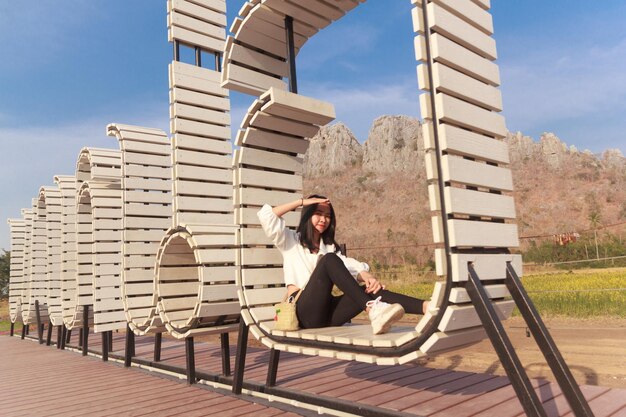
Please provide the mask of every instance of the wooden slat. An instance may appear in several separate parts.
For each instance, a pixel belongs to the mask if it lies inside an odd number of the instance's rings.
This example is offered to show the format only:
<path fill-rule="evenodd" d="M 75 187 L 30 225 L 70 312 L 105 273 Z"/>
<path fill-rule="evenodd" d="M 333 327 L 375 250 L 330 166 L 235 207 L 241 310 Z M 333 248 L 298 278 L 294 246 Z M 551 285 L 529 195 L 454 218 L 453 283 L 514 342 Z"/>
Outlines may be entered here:
<path fill-rule="evenodd" d="M 509 196 L 489 193 L 458 188 L 445 187 L 445 195 L 446 209 L 448 213 L 465 214 L 465 215 L 491 217 L 496 218 L 504 218 L 515 219 L 515 207 L 513 197 Z"/>
<path fill-rule="evenodd" d="M 225 140 L 230 140 L 230 128 L 227 126 L 218 125 L 190 120 L 175 118 L 170 121 L 170 126 L 172 133 L 182 133 L 195 136 L 199 136 Z"/>
<path fill-rule="evenodd" d="M 183 134 L 176 134 L 173 139 L 173 148 L 181 149 L 198 150 L 226 155 L 232 153 L 232 146 L 230 142 L 221 140 L 218 140 L 196 136 L 192 136 Z"/>
<path fill-rule="evenodd" d="M 439 324 L 438 329 L 443 332 L 450 332 L 478 326 L 482 325 L 480 319 L 473 305 L 452 305 L 447 307 Z M 514 300 L 508 300 L 506 301 L 499 301 L 492 303 L 497 314 L 500 320 L 505 320 L 509 318 L 515 305 Z"/>
<path fill-rule="evenodd" d="M 228 63 L 228 80 L 248 85 L 251 90 L 255 92 L 254 95 L 259 95 L 271 88 L 286 90 L 287 86 L 285 82 L 280 79 L 231 63 Z"/>
<path fill-rule="evenodd" d="M 499 90 L 493 86 L 482 82 L 444 65 L 435 62 L 432 68 L 434 87 L 438 92 L 442 92 L 448 94 L 490 110 L 498 111 L 502 111 L 502 98 Z M 426 64 L 423 64 L 418 67 L 418 79 L 420 89 L 427 90 L 433 89 L 429 84 Z"/>
<path fill-rule="evenodd" d="M 175 103 L 170 106 L 170 117 L 179 117 L 191 120 L 199 121 L 205 123 L 211 123 L 221 125 L 230 125 L 230 115 L 222 111 L 216 110 L 180 103 Z"/>
<path fill-rule="evenodd" d="M 241 261 L 242 265 L 282 265 L 283 261 L 280 253 L 277 249 L 259 248 L 245 248 L 241 250 Z"/>
<path fill-rule="evenodd" d="M 262 95 L 261 99 L 266 101 L 261 110 L 266 113 L 311 124 L 320 125 L 325 125 L 336 118 L 334 106 L 330 103 L 282 90 L 276 90 L 272 89 Z"/>
<path fill-rule="evenodd" d="M 252 118 L 250 125 L 257 128 L 261 128 L 297 137 L 310 138 L 314 136 L 319 131 L 319 127 L 305 123 L 301 123 L 297 121 L 274 116 L 261 112 L 256 112 Z"/>
<path fill-rule="evenodd" d="M 175 87 L 170 90 L 170 103 L 182 103 L 216 110 L 229 111 L 230 107 L 230 102 L 228 98 L 211 95 L 178 87 Z"/>
<path fill-rule="evenodd" d="M 495 40 L 485 33 L 436 4 L 428 3 L 429 24 L 432 30 L 445 36 L 457 43 L 488 59 L 493 60 L 497 59 L 496 45 Z M 415 8 L 413 14 L 413 22 L 415 31 L 421 33 L 425 32 L 422 26 L 421 8 Z"/>
<path fill-rule="evenodd" d="M 303 158 L 279 153 L 247 148 L 242 148 L 236 152 L 235 161 L 240 164 L 260 167 L 292 172 L 296 174 L 301 174 L 302 170 Z"/>
<path fill-rule="evenodd" d="M 490 299 L 507 297 L 510 295 L 508 290 L 505 284 L 499 284 L 495 285 L 485 285 L 484 287 Z M 449 301 L 455 303 L 467 303 L 471 302 L 471 301 L 466 289 L 462 287 L 455 287 L 451 289 Z"/>
<path fill-rule="evenodd" d="M 449 125 L 439 125 L 439 137 L 441 150 L 449 153 L 472 157 L 491 162 L 509 164 L 509 159 L 508 146 L 504 141 L 485 136 L 463 129 Z M 424 124 L 423 128 L 425 147 L 428 150 L 435 149 L 434 140 L 434 136 L 431 124 Z"/>
<path fill-rule="evenodd" d="M 481 327 L 449 333 L 438 332 L 432 335 L 420 348 L 421 351 L 428 354 L 452 349 L 463 346 L 483 340 L 486 336 L 485 330 Z"/>
<path fill-rule="evenodd" d="M 521 255 L 503 254 L 451 254 L 452 272 L 452 279 L 456 282 L 468 280 L 468 262 L 472 262 L 477 274 L 481 280 L 497 280 L 506 278 L 506 269 L 507 261 L 511 263 L 518 276 L 522 277 L 522 260 Z M 436 272 L 439 275 L 445 275 L 445 269 Z"/>
<path fill-rule="evenodd" d="M 246 290 L 245 296 L 248 307 L 249 306 L 272 304 L 282 301 L 286 293 L 286 288 L 281 287 L 279 288 L 270 288 L 254 289 Z"/>
<path fill-rule="evenodd" d="M 257 215 L 258 208 L 235 208 L 235 218 L 238 223 L 244 225 L 260 225 L 260 221 Z M 283 218 L 287 227 L 297 227 L 299 223 L 300 219 L 300 214 L 295 212 L 291 212 L 284 215 L 283 214 Z"/>
<path fill-rule="evenodd" d="M 168 14 L 168 26 L 176 26 L 214 38 L 219 40 L 224 41 L 226 37 L 226 33 L 225 28 L 211 23 L 206 22 L 191 16 L 175 12 Z"/>
<path fill-rule="evenodd" d="M 306 140 L 253 128 L 247 128 L 237 140 L 237 144 L 241 147 L 241 144 L 292 153 L 304 154 L 308 148 L 309 142 Z"/>
<path fill-rule="evenodd" d="M 254 268 L 252 269 L 241 269 L 242 285 L 246 286 L 255 285 L 284 285 L 283 268 Z"/>
<path fill-rule="evenodd" d="M 495 190 L 512 191 L 513 186 L 512 175 L 510 169 L 473 161 L 448 155 L 442 156 L 442 168 L 445 181 L 451 181 L 461 183 L 467 185 L 486 188 Z"/>
<path fill-rule="evenodd" d="M 186 167 L 184 170 L 181 166 L 177 172 L 183 172 L 181 176 L 177 177 L 179 180 L 175 183 L 176 189 L 175 191 L 176 195 L 185 195 L 204 196 L 209 195 L 217 197 L 230 197 L 232 194 L 232 185 L 228 184 L 222 184 L 180 180 L 180 178 L 186 178 L 185 173 L 192 167 Z M 209 171 L 211 168 L 197 168 L 198 171 L 203 170 Z M 221 179 L 222 182 L 227 182 L 227 179 Z M 197 177 L 194 175 L 190 174 L 189 177 Z M 231 172 L 225 172 L 230 176 Z"/>
<path fill-rule="evenodd" d="M 240 181 L 240 185 L 254 186 L 261 187 L 266 187 L 271 184 L 272 188 L 290 191 L 300 191 L 302 188 L 302 178 L 298 176 L 273 172 L 242 168 L 243 169 L 239 169 Z"/>
<path fill-rule="evenodd" d="M 495 63 L 452 41 L 444 36 L 435 33 L 431 37 L 431 53 L 434 61 L 446 65 L 481 81 L 494 86 L 500 86 L 500 81 L 499 68 Z M 415 41 L 416 57 L 418 61 L 426 61 L 425 39 L 421 36 L 416 36 Z"/>
<path fill-rule="evenodd" d="M 235 190 L 235 204 L 260 206 L 264 204 L 268 204 L 274 206 L 290 202 L 302 197 L 301 193 L 288 192 L 286 191 L 266 190 L 258 188 L 251 188 L 237 187 Z M 247 149 L 248 152 L 251 149 Z"/>
<path fill-rule="evenodd" d="M 196 18 L 221 27 L 225 27 L 227 25 L 225 11 L 217 11 L 207 8 L 201 6 L 185 0 L 168 0 L 168 11 L 177 11 Z"/>
<path fill-rule="evenodd" d="M 517 227 L 515 224 L 508 224 L 463 220 L 449 220 L 448 223 L 450 238 L 450 243 L 452 246 L 467 247 L 519 247 Z"/>
<path fill-rule="evenodd" d="M 212 71 L 191 65 L 179 62 L 172 62 L 169 69 L 170 79 L 170 87 L 177 87 L 220 97 L 228 97 L 228 91 L 220 86 L 219 76 L 215 76 L 215 71 Z"/>
<path fill-rule="evenodd" d="M 439 92 L 435 99 L 437 114 L 441 121 L 458 125 L 472 130 L 499 138 L 504 138 L 507 132 L 503 116 L 498 114 Z"/>
<path fill-rule="evenodd" d="M 262 68 L 263 70 L 282 77 L 288 77 L 289 73 L 288 66 L 285 60 L 280 60 L 276 58 L 251 49 L 243 45 L 236 44 L 232 44 L 229 49 L 229 59 L 255 68 Z"/>

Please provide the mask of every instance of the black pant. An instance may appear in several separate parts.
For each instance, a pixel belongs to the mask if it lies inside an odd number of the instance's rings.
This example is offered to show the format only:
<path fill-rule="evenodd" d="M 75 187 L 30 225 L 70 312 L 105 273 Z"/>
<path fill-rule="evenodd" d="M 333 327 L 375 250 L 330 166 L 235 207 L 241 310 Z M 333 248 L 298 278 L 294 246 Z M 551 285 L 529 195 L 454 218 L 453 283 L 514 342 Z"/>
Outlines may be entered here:
<path fill-rule="evenodd" d="M 340 258 L 335 253 L 330 253 L 323 256 L 318 263 L 302 293 L 297 302 L 296 311 L 301 328 L 313 328 L 331 326 L 339 326 L 345 324 L 365 309 L 367 302 L 381 296 L 383 302 L 401 304 L 407 313 L 416 314 L 422 314 L 423 300 L 381 289 L 377 294 L 369 294 L 365 292 L 365 287 L 359 285 L 349 272 Z M 344 294 L 340 296 L 333 296 L 331 292 L 335 284 Z"/>

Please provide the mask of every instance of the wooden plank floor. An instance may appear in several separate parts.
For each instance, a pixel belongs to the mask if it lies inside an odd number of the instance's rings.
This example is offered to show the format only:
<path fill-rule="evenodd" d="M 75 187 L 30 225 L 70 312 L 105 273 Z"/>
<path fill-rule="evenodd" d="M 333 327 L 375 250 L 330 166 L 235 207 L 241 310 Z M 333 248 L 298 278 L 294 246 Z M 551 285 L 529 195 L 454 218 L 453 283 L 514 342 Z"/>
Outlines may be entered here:
<path fill-rule="evenodd" d="M 283 353 L 278 370 L 278 387 L 305 393 L 320 398 L 336 399 L 369 407 L 369 411 L 389 412 L 406 416 L 413 415 L 445 417 L 479 416 L 509 417 L 525 415 L 507 377 L 439 369 L 431 369 L 410 364 L 398 366 L 380 366 Z M 33 356 L 43 366 L 28 367 L 24 377 L 19 371 L 22 367 L 14 360 L 7 362 L 5 352 L 6 338 L 0 337 L 0 390 L 13 385 L 5 375 L 5 369 L 21 381 L 32 381 L 33 375 L 43 371 L 40 378 L 53 380 L 63 373 L 84 367 L 90 369 L 88 378 L 67 387 L 78 390 L 77 396 L 64 405 L 70 409 L 72 404 L 83 403 L 101 389 L 92 389 L 88 381 L 97 380 L 111 369 L 112 373 L 122 372 L 122 376 L 137 373 L 146 378 L 145 374 L 129 371 L 112 364 L 105 364 L 95 359 L 88 360 L 72 352 L 61 352 L 53 348 L 14 338 L 10 341 L 12 349 L 22 349 L 12 355 L 23 356 L 28 363 Z M 268 409 L 261 405 L 243 401 L 241 405 L 234 405 L 238 400 L 176 382 L 161 380 L 163 384 L 174 384 L 160 387 L 155 395 L 140 382 L 131 385 L 131 389 L 112 391 L 113 401 L 108 396 L 104 403 L 115 404 L 116 416 L 127 406 L 138 402 L 129 398 L 128 391 L 144 399 L 157 415 L 168 415 L 170 411 L 192 415 L 179 409 L 181 402 L 169 403 L 167 398 L 194 398 L 193 405 L 199 414 L 209 409 L 201 404 L 217 404 L 230 403 L 235 414 L 288 415 L 285 411 Z M 581 389 L 597 417 L 626 417 L 626 390 L 583 385 Z M 549 416 L 571 416 L 570 409 L 557 384 L 538 379 L 532 381 Z M 221 369 L 221 353 L 217 344 L 195 342 L 196 371 L 219 375 Z M 248 352 L 244 380 L 261 384 L 265 381 L 269 356 L 268 349 L 248 348 Z M 162 363 L 185 368 L 185 343 L 163 337 Z M 136 337 L 136 356 L 150 362 L 153 356 L 153 337 Z M 122 333 L 117 333 L 114 342 L 114 352 L 123 356 L 124 339 Z M 14 395 L 21 394 L 11 404 L 16 407 L 21 406 L 27 397 L 18 389 Z M 99 337 L 90 336 L 90 349 L 100 351 Z M 49 361 L 63 367 L 64 371 L 56 372 L 49 368 Z M 231 368 L 234 364 L 235 346 L 231 346 Z M 36 386 L 45 391 L 50 383 L 42 383 Z M 196 397 L 196 391 L 208 396 L 206 400 Z M 5 392 L 0 392 L 0 403 L 4 404 Z M 105 386 L 121 386 L 116 382 L 108 382 Z M 219 415 L 228 415 L 220 410 Z"/>
<path fill-rule="evenodd" d="M 270 407 L 253 402 L 250 398 L 242 399 L 229 395 L 223 395 L 199 386 L 189 386 L 183 381 L 136 369 L 127 369 L 115 363 L 105 363 L 94 357 L 84 357 L 74 352 L 60 350 L 16 337 L 0 336 L 0 416 L 8 416 L 121 416 L 138 416 L 147 415 L 170 416 L 179 415 L 187 417 L 196 415 L 235 416 L 297 416 L 301 414 Z"/>

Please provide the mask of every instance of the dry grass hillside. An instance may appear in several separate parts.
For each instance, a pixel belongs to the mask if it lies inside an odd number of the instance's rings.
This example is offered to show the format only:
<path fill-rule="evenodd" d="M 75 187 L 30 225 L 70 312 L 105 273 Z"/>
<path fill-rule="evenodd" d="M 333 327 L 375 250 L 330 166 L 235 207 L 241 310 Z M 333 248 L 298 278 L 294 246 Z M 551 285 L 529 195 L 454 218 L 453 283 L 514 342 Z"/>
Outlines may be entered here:
<path fill-rule="evenodd" d="M 432 246 L 427 246 L 432 240 L 422 149 L 418 120 L 402 116 L 383 116 L 374 122 L 367 141 L 361 146 L 346 126 L 338 124 L 325 128 L 313 139 L 309 154 L 305 158 L 305 193 L 320 193 L 331 197 L 338 215 L 338 241 L 347 243 L 351 255 L 389 265 L 415 263 L 425 267 L 432 255 Z M 598 156 L 568 147 L 552 134 L 544 134 L 537 142 L 518 133 L 508 137 L 520 236 L 548 235 L 592 229 L 590 217 L 594 212 L 601 226 L 626 221 L 626 160 L 618 150 L 609 150 Z M 388 247 L 380 249 L 353 249 L 362 247 Z M 522 239 L 523 248 L 530 240 Z"/>

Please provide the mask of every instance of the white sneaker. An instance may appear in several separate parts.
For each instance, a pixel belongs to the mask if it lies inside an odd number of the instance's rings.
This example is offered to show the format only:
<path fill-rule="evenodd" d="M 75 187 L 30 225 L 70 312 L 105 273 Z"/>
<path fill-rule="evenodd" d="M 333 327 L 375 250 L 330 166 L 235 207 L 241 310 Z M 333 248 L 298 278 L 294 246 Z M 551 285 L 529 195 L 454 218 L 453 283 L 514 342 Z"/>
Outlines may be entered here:
<path fill-rule="evenodd" d="M 390 328 L 392 324 L 401 319 L 404 314 L 404 308 L 399 304 L 391 304 L 381 301 L 380 295 L 377 299 L 367 302 L 366 306 L 370 308 L 369 313 L 369 317 L 371 322 L 373 334 L 382 334 L 387 332 Z"/>

